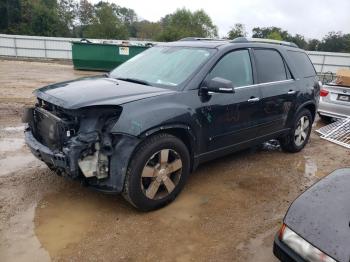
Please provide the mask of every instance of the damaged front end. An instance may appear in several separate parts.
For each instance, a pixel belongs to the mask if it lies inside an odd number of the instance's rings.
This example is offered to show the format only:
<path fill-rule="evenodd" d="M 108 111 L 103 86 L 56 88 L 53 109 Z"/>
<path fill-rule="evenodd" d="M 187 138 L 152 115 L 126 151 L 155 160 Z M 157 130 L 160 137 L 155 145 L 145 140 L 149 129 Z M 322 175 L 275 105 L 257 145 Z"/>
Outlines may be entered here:
<path fill-rule="evenodd" d="M 28 124 L 25 134 L 26 142 L 34 155 L 38 158 L 43 161 L 53 170 L 59 174 L 66 175 L 74 179 L 80 179 L 88 185 L 107 192 L 121 192 L 124 182 L 124 178 L 128 163 L 132 153 L 138 142 L 138 138 L 125 135 L 111 133 L 111 129 L 117 122 L 123 108 L 119 106 L 96 106 L 70 110 L 65 109 L 38 98 L 38 102 L 34 108 L 27 109 L 23 120 Z"/>

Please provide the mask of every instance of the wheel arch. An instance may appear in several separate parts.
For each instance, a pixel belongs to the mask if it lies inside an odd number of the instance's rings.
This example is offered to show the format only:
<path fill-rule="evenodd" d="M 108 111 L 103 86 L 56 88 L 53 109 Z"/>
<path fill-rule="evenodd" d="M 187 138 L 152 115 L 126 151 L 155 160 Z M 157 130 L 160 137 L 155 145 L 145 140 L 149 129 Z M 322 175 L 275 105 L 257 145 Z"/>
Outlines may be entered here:
<path fill-rule="evenodd" d="M 316 104 L 313 102 L 309 101 L 309 102 L 304 103 L 299 106 L 296 112 L 297 115 L 301 110 L 305 109 L 309 110 L 311 114 L 313 119 L 311 120 L 313 121 L 315 120 L 316 114 Z"/>
<path fill-rule="evenodd" d="M 190 170 L 192 171 L 194 167 L 194 156 L 196 153 L 196 138 L 190 127 L 186 125 L 182 124 L 175 124 L 173 125 L 169 125 L 161 126 L 154 128 L 153 128 L 142 133 L 140 136 L 142 140 L 158 134 L 163 133 L 169 134 L 174 136 L 181 140 L 185 145 L 190 155 Z"/>

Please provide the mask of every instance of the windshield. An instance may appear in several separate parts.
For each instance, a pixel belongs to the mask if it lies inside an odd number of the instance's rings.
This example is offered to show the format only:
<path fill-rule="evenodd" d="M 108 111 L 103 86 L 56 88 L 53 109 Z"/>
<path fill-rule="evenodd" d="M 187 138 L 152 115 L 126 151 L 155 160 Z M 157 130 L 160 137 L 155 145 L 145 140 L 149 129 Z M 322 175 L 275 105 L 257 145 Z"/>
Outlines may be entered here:
<path fill-rule="evenodd" d="M 143 52 L 122 64 L 110 73 L 110 77 L 128 81 L 162 87 L 175 88 L 180 85 L 186 80 L 208 59 L 213 51 L 213 49 L 201 48 L 179 47 L 153 47 Z"/>

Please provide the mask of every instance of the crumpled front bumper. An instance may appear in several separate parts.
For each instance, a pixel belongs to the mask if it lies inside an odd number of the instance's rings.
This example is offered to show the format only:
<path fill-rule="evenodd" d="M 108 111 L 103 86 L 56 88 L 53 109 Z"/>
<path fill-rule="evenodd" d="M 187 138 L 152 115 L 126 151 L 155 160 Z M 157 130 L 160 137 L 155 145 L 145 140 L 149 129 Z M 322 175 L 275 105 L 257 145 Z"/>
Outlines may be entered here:
<path fill-rule="evenodd" d="M 53 152 L 51 149 L 44 145 L 39 142 L 33 135 L 33 134 L 30 129 L 29 129 L 25 131 L 25 141 L 28 146 L 33 154 L 34 155 L 40 160 L 54 167 L 67 170 L 69 169 L 69 164 L 67 158 L 63 153 L 57 152 Z"/>
<path fill-rule="evenodd" d="M 73 144 L 73 148 L 72 146 L 63 152 L 55 152 L 46 146 L 40 143 L 33 135 L 32 130 L 28 129 L 25 132 L 25 142 L 36 157 L 46 163 L 54 169 L 62 171 L 70 177 L 73 178 L 82 178 L 86 182 L 88 186 L 92 187 L 97 190 L 107 193 L 118 193 L 122 192 L 127 168 L 133 152 L 141 140 L 139 138 L 127 135 L 120 135 L 114 147 L 114 153 L 110 156 L 109 177 L 102 179 L 92 179 L 84 178 L 77 164 L 77 160 L 80 156 L 81 145 L 77 142 Z"/>

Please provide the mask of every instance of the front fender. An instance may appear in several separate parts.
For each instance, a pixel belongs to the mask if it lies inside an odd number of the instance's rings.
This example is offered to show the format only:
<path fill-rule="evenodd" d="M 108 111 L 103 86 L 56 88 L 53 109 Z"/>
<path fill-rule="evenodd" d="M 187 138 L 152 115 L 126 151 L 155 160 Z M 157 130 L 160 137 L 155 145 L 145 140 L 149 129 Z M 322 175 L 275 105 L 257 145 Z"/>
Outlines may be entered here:
<path fill-rule="evenodd" d="M 139 137 L 147 133 L 151 133 L 155 130 L 171 126 L 180 126 L 190 130 L 196 130 L 196 128 L 193 124 L 196 116 L 194 112 L 188 107 L 182 104 L 172 102 L 146 103 L 141 102 L 132 103 L 124 105 L 122 113 L 116 124 L 115 124 L 111 130 L 112 133 L 121 133 Z M 196 136 L 195 131 L 193 136 Z"/>

